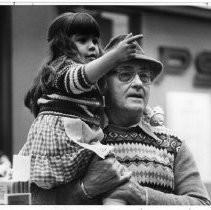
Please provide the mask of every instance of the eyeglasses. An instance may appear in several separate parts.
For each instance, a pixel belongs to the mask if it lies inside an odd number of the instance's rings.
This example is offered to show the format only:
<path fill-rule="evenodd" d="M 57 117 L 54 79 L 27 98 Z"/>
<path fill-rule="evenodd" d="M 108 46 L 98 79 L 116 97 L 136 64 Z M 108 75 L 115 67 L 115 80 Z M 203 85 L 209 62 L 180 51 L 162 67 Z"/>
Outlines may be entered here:
<path fill-rule="evenodd" d="M 122 82 L 128 83 L 132 81 L 134 80 L 132 79 L 134 79 L 137 74 L 144 85 L 150 85 L 152 82 L 152 76 L 150 72 L 145 72 L 141 71 L 135 72 L 137 71 L 126 71 L 123 70 L 119 71 L 111 71 L 118 74 L 117 75 L 118 79 Z"/>

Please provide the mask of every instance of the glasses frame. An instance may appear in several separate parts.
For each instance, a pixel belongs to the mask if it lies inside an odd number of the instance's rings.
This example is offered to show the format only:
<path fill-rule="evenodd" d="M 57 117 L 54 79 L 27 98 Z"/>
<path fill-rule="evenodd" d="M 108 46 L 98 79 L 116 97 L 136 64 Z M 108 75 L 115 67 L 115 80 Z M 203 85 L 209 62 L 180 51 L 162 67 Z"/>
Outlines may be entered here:
<path fill-rule="evenodd" d="M 134 79 L 137 74 L 139 76 L 139 78 L 143 84 L 144 85 L 151 85 L 152 83 L 152 73 L 149 71 L 136 71 L 124 70 L 126 71 L 122 70 L 114 70 L 109 73 L 113 74 L 111 73 L 115 73 L 117 74 L 117 78 L 120 79 L 118 80 L 124 83 L 131 83 Z M 127 72 L 131 73 L 129 72 L 133 73 L 133 77 L 132 75 L 131 78 L 127 81 L 122 81 L 120 77 L 121 73 L 124 73 L 122 72 Z M 142 80 L 140 76 L 140 74 L 147 74 L 149 78 L 149 81 L 147 83 Z"/>

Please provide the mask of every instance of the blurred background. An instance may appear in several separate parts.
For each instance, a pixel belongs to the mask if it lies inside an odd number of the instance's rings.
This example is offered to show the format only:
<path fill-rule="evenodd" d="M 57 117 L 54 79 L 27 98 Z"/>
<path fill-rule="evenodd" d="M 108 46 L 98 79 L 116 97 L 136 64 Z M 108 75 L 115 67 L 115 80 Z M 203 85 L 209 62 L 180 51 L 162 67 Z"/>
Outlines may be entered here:
<path fill-rule="evenodd" d="M 0 26 L 1 30 L 0 35 L 0 90 L 0 140 L 1 138 L 0 150 L 4 151 L 12 160 L 12 154 L 17 154 L 26 140 L 28 131 L 33 120 L 33 116 L 30 113 L 24 106 L 24 96 L 39 68 L 44 61 L 48 54 L 48 47 L 46 37 L 47 30 L 50 23 L 58 14 L 67 11 L 86 11 L 93 15 L 99 23 L 102 36 L 102 43 L 104 47 L 110 38 L 121 33 L 127 33 L 131 32 L 134 34 L 143 33 L 144 37 L 140 42 L 144 49 L 145 53 L 153 57 L 162 61 L 164 65 L 164 71 L 152 86 L 149 104 L 152 106 L 160 106 L 165 110 L 166 125 L 174 130 L 180 137 L 186 141 L 195 158 L 202 178 L 210 194 L 211 192 L 211 167 L 209 163 L 211 160 L 211 37 L 211 10 L 209 7 L 195 6 L 140 6 L 90 5 L 76 6 L 66 5 L 58 6 L 54 5 L 26 6 L 2 6 L 0 8 Z"/>

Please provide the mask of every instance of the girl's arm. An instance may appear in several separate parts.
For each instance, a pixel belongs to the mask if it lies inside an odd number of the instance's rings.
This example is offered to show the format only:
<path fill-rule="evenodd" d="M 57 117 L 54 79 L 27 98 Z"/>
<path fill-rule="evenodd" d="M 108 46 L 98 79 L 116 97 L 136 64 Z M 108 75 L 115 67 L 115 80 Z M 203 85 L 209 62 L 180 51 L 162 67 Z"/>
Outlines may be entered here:
<path fill-rule="evenodd" d="M 84 65 L 80 64 L 70 61 L 69 63 L 66 61 L 61 61 L 59 66 L 54 67 L 56 72 L 57 72 L 56 76 L 54 80 L 54 84 L 53 86 L 61 92 L 64 92 L 71 96 L 71 95 L 80 94 L 91 90 L 93 84 L 97 82 L 100 78 L 113 68 L 120 63 L 131 59 L 136 56 L 135 52 L 135 45 L 136 44 L 132 43 L 143 36 L 141 35 L 132 36 L 130 33 L 124 40 L 119 43 L 116 47 L 105 54 L 101 57 L 89 63 Z"/>

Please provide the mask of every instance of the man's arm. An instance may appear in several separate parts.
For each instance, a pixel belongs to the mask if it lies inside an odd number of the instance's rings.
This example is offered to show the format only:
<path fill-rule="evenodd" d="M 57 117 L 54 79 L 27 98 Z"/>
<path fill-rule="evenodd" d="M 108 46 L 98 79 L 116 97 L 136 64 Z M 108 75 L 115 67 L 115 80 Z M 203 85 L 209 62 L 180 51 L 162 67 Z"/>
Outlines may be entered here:
<path fill-rule="evenodd" d="M 32 203 L 34 205 L 89 205 L 93 205 L 98 204 L 98 205 L 102 204 L 102 199 L 98 198 L 92 199 L 87 198 L 81 189 L 80 182 L 77 180 L 70 182 L 51 189 L 45 189 L 41 188 L 34 184 L 31 185 Z"/>
<path fill-rule="evenodd" d="M 129 204 L 136 205 L 211 205 L 211 203 L 207 192 L 202 182 L 195 162 L 192 155 L 189 151 L 184 142 L 183 142 L 182 146 L 180 150 L 177 155 L 175 162 L 175 169 L 174 173 L 175 179 L 175 187 L 174 194 L 166 193 L 149 188 L 141 186 L 132 180 L 124 185 L 123 185 L 116 189 L 113 193 L 109 195 L 109 197 L 118 198 L 122 198 L 126 200 Z"/>
<path fill-rule="evenodd" d="M 103 194 L 114 189 L 120 185 L 123 184 L 129 180 L 131 176 L 131 172 L 127 171 L 124 166 L 122 166 L 114 157 L 110 157 L 104 160 L 97 158 L 94 159 L 89 166 L 84 177 L 80 180 L 66 184 L 57 188 L 58 192 L 57 193 L 57 199 L 60 204 L 71 204 L 78 205 L 76 204 L 85 205 L 102 204 L 102 194 Z M 82 181 L 84 186 L 82 188 Z M 88 197 L 92 197 L 91 199 Z"/>
<path fill-rule="evenodd" d="M 127 172 L 124 167 L 115 160 L 117 159 L 110 157 L 104 160 L 100 160 L 96 158 L 92 161 L 88 168 L 85 175 L 82 180 L 85 188 L 86 192 L 90 196 L 94 198 L 92 199 L 88 198 L 84 192 L 79 179 L 66 184 L 61 185 L 51 189 L 43 189 L 38 187 L 33 183 L 31 187 L 32 197 L 32 204 L 47 205 L 45 204 L 52 205 L 56 204 L 63 205 L 77 205 L 102 204 L 102 198 L 98 196 L 114 189 L 119 185 L 123 184 L 129 180 L 131 176 L 131 172 Z"/>

